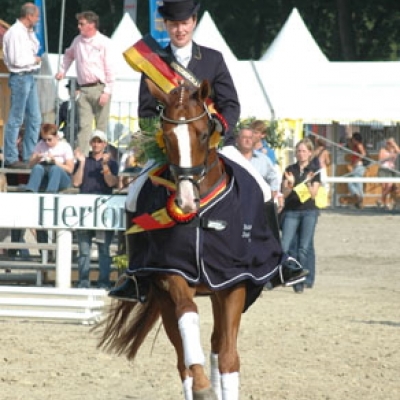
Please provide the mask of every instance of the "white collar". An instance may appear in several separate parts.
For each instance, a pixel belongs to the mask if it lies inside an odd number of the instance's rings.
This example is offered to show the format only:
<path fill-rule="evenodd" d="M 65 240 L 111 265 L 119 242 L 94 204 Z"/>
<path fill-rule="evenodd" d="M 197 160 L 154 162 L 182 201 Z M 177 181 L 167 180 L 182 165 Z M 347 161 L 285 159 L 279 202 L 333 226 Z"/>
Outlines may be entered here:
<path fill-rule="evenodd" d="M 171 48 L 175 57 L 177 58 L 184 59 L 190 59 L 192 55 L 192 51 L 193 43 L 191 40 L 191 42 L 186 45 L 186 46 L 178 48 L 171 43 Z"/>

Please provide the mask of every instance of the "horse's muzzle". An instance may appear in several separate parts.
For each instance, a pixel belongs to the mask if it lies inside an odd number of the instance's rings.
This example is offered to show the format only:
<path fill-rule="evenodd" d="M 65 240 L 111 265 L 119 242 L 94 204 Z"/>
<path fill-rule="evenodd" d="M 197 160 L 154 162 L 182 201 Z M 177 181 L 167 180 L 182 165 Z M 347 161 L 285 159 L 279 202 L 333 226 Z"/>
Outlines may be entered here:
<path fill-rule="evenodd" d="M 198 212 L 200 205 L 200 199 L 198 187 L 190 179 L 184 179 L 179 181 L 177 188 L 176 198 L 175 201 L 177 206 L 181 209 L 184 214 L 189 213 Z"/>

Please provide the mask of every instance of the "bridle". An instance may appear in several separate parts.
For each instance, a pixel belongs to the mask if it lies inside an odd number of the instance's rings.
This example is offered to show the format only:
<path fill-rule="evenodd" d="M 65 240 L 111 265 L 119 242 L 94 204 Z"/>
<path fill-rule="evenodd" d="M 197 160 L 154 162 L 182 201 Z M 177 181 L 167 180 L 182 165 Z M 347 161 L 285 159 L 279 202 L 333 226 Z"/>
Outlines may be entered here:
<path fill-rule="evenodd" d="M 207 167 L 207 161 L 209 153 L 209 148 L 207 145 L 207 152 L 204 159 L 203 163 L 195 166 L 189 167 L 181 167 L 175 164 L 169 164 L 169 168 L 172 174 L 179 183 L 186 180 L 190 182 L 199 189 L 199 185 L 206 175 L 218 162 L 217 160 Z M 187 119 L 181 119 L 177 120 L 166 117 L 164 113 L 163 107 L 160 112 L 160 119 L 166 122 L 173 124 L 179 125 L 188 124 L 199 120 L 207 115 L 208 119 L 208 141 L 210 137 L 212 132 L 212 118 L 206 104 L 203 101 L 203 107 L 204 111 L 200 114 L 194 117 Z M 193 176 L 198 176 L 198 178 L 194 180 Z"/>

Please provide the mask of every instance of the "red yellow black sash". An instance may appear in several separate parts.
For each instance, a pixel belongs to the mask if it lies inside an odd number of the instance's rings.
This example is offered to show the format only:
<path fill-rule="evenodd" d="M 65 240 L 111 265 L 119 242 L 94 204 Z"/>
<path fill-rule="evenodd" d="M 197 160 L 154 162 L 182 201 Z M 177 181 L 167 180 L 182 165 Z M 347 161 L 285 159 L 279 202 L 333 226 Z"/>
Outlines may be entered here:
<path fill-rule="evenodd" d="M 168 53 L 165 49 L 161 48 L 151 35 L 145 35 L 142 39 L 137 42 L 130 48 L 126 50 L 123 54 L 128 64 L 134 69 L 139 72 L 143 72 L 167 94 L 173 89 L 178 86 L 180 81 L 185 80 L 191 83 L 196 87 L 199 87 L 201 82 L 188 70 L 174 59 L 172 55 Z"/>

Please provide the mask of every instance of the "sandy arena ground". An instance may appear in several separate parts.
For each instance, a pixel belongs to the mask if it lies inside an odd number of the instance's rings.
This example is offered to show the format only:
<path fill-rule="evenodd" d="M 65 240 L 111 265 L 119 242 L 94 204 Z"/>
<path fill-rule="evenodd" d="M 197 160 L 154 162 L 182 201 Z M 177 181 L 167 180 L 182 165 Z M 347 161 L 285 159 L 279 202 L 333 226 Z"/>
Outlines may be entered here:
<path fill-rule="evenodd" d="M 400 278 L 399 244 L 400 240 L 400 214 L 374 214 L 364 211 L 358 214 L 354 212 L 342 213 L 324 212 L 319 219 L 316 237 L 317 263 L 317 282 L 314 289 L 296 295 L 291 289 L 277 289 L 272 292 L 263 292 L 262 296 L 243 317 L 239 341 L 241 360 L 241 400 L 396 400 L 400 398 Z M 182 399 L 180 383 L 175 368 L 175 355 L 162 329 L 156 340 L 154 331 L 142 349 L 135 363 L 128 363 L 124 358 L 102 353 L 95 348 L 96 340 L 89 327 L 77 324 L 0 319 L 0 400 L 128 400 L 173 400 Z M 203 340 L 205 351 L 209 352 L 208 340 L 211 327 L 211 318 L 208 298 L 200 298 L 198 302 L 201 314 Z"/>

